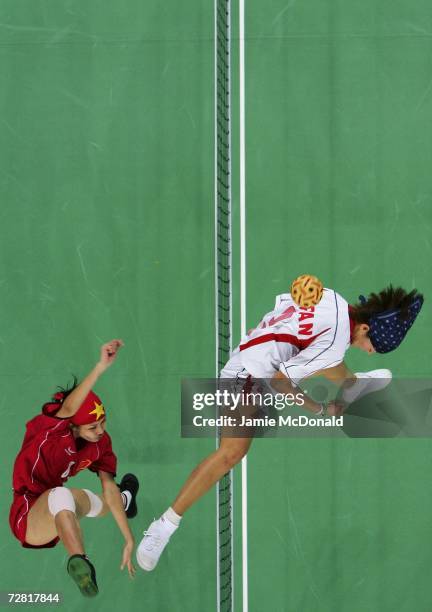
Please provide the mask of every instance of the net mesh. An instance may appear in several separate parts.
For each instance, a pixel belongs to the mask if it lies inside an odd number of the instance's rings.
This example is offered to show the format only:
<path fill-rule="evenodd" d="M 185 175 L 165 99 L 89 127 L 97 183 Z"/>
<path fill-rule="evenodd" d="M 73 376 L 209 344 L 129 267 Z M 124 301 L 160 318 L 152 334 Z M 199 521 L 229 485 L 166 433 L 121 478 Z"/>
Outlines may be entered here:
<path fill-rule="evenodd" d="M 231 152 L 230 99 L 230 0 L 215 0 L 215 26 L 216 112 L 216 234 L 217 303 L 217 373 L 223 368 L 230 357 L 232 332 L 231 301 Z M 232 472 L 228 472 L 219 482 L 217 492 L 218 516 L 218 609 L 223 612 L 233 610 L 233 557 L 232 522 Z"/>

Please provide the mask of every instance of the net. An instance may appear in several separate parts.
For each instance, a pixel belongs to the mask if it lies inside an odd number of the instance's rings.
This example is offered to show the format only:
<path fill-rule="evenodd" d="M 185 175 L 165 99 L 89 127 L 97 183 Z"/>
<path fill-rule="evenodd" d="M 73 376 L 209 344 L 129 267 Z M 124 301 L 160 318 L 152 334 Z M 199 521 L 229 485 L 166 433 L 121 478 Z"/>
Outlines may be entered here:
<path fill-rule="evenodd" d="M 216 167 L 215 171 L 216 193 L 216 303 L 216 362 L 217 376 L 230 357 L 232 340 L 231 257 L 231 152 L 230 97 L 230 0 L 215 0 L 215 145 Z M 217 488 L 217 588 L 218 610 L 222 612 L 232 611 L 233 607 L 233 562 L 232 513 L 232 472 L 228 472 L 219 482 Z M 216 443 L 219 444 L 220 432 Z"/>

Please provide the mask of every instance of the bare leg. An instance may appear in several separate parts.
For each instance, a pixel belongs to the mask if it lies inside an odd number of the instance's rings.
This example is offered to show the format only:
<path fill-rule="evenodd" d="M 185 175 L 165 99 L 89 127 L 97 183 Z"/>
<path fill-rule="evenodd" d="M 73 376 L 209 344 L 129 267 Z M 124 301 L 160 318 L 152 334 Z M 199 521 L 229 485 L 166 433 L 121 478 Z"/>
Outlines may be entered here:
<path fill-rule="evenodd" d="M 194 503 L 203 495 L 233 467 L 237 464 L 248 451 L 253 438 L 222 438 L 221 445 L 217 450 L 202 461 L 191 473 L 172 505 L 173 510 L 181 516 Z M 323 376 L 339 386 L 343 384 L 349 386 L 355 382 L 356 378 L 343 362 L 337 366 L 321 371 L 313 376 Z"/>
<path fill-rule="evenodd" d="M 192 472 L 180 491 L 171 508 L 159 519 L 152 522 L 137 548 L 137 560 L 140 566 L 147 571 L 153 570 L 157 564 L 161 555 L 171 536 L 179 525 L 178 517 L 169 517 L 168 513 L 173 511 L 181 517 L 187 509 L 203 495 L 247 453 L 251 443 L 252 438 L 235 438 L 223 437 L 219 448 L 200 463 Z"/>
<path fill-rule="evenodd" d="M 355 374 L 350 371 L 344 362 L 336 366 L 331 368 L 324 369 L 317 373 L 316 376 L 322 376 L 339 386 L 343 385 L 344 387 L 348 387 L 355 383 L 356 379 Z"/>
<path fill-rule="evenodd" d="M 220 447 L 200 463 L 193 471 L 180 491 L 172 506 L 173 510 L 179 515 L 183 515 L 185 511 L 203 495 L 246 455 L 252 442 L 252 438 L 222 438 Z"/>
<path fill-rule="evenodd" d="M 70 556 L 77 554 L 84 554 L 84 547 L 81 528 L 75 514 L 68 510 L 62 510 L 55 517 L 55 524 L 58 536 L 59 536 Z"/>
<path fill-rule="evenodd" d="M 325 378 L 342 389 L 346 389 L 352 386 L 356 382 L 357 378 L 348 368 L 344 362 L 334 367 L 325 369 L 324 369 L 316 373 L 309 378 L 320 376 Z M 333 401 L 328 407 L 328 416 L 340 416 L 347 406 L 344 403 L 339 401 L 336 405 Z"/>
<path fill-rule="evenodd" d="M 87 514 L 90 509 L 90 502 L 86 493 L 80 489 L 71 489 L 76 505 L 76 514 L 68 510 L 63 510 L 57 513 L 55 518 L 48 509 L 48 497 L 50 490 L 45 491 L 31 508 L 28 515 L 27 521 L 26 542 L 32 545 L 41 545 L 46 543 L 59 536 L 70 555 L 77 554 L 84 554 L 84 548 L 82 534 L 78 520 Z M 100 497 L 104 504 L 101 513 L 97 516 L 102 516 L 107 513 L 108 509 L 104 501 L 102 496 Z"/>

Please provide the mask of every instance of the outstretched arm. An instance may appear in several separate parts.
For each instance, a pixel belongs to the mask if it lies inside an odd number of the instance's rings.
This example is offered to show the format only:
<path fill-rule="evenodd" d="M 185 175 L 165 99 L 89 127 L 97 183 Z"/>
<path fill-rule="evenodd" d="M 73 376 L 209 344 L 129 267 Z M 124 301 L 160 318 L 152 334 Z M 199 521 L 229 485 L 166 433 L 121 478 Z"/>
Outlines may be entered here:
<path fill-rule="evenodd" d="M 322 376 L 336 385 L 344 389 L 351 387 L 357 380 L 356 376 L 349 370 L 344 361 L 336 366 L 330 368 L 326 368 L 305 377 L 304 379 Z M 272 379 L 272 387 L 284 393 L 295 393 L 295 388 L 292 386 L 291 381 L 279 371 Z M 330 416 L 334 415 L 337 416 L 343 412 L 345 406 L 339 398 L 338 402 L 333 401 L 328 404 L 327 411 Z M 304 397 L 305 403 L 305 408 L 318 414 L 321 409 L 321 404 L 316 403 L 305 395 Z"/>
<path fill-rule="evenodd" d="M 135 568 L 132 562 L 131 558 L 134 546 L 134 538 L 129 526 L 127 518 L 124 510 L 123 503 L 120 491 L 111 474 L 99 470 L 99 475 L 103 490 L 103 496 L 106 504 L 109 508 L 125 540 L 123 552 L 122 561 L 120 568 L 122 570 L 126 566 L 131 577 L 135 575 Z"/>
<path fill-rule="evenodd" d="M 289 378 L 280 372 L 277 372 L 273 377 L 271 381 L 271 387 L 280 393 L 287 394 L 292 394 L 294 395 L 299 392 L 299 388 L 294 387 L 291 382 Z M 304 408 L 316 414 L 322 414 L 322 405 L 314 401 L 305 394 L 304 395 Z"/>
<path fill-rule="evenodd" d="M 57 412 L 57 416 L 63 418 L 71 417 L 76 413 L 88 394 L 91 390 L 102 373 L 111 366 L 115 359 L 118 351 L 123 345 L 122 340 L 115 339 L 105 344 L 101 347 L 100 355 L 100 359 L 96 365 L 77 387 L 70 393 L 64 401 L 61 409 Z"/>

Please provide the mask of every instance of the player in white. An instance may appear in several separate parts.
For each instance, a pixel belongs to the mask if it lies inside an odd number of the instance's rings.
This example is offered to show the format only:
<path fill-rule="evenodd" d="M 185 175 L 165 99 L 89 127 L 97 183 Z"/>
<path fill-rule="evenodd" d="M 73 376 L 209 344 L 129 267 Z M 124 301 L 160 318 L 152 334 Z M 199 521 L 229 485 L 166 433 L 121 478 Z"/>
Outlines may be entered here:
<path fill-rule="evenodd" d="M 367 300 L 362 295 L 358 304 L 350 306 L 345 299 L 331 289 L 324 289 L 322 299 L 315 307 L 303 308 L 296 304 L 289 293 L 277 296 L 274 310 L 264 316 L 258 327 L 250 331 L 233 353 L 231 358 L 219 374 L 221 378 L 247 379 L 250 375 L 256 378 L 271 379 L 271 385 L 277 389 L 281 385 L 285 393 L 294 392 L 299 382 L 307 377 L 321 375 L 343 388 L 342 395 L 345 405 L 369 393 L 383 388 L 391 381 L 391 371 L 382 369 L 353 374 L 344 363 L 345 352 L 351 347 L 356 347 L 368 353 L 386 353 L 399 346 L 423 305 L 423 296 L 415 290 L 408 293 L 403 289 L 390 286 L 377 294 L 372 293 Z M 220 447 L 197 466 L 192 472 L 173 503 L 161 517 L 151 523 L 137 549 L 137 561 L 141 568 L 150 572 L 155 567 L 163 550 L 179 524 L 184 512 L 205 493 L 246 455 L 253 439 L 242 437 L 222 437 Z M 327 407 L 317 403 L 305 395 L 305 409 L 317 414 L 339 414 L 345 406 L 332 401 Z"/>

